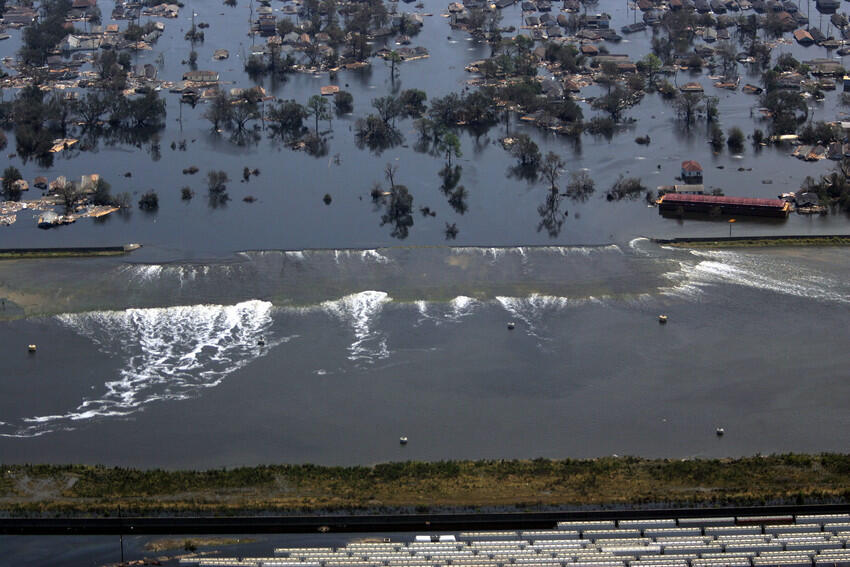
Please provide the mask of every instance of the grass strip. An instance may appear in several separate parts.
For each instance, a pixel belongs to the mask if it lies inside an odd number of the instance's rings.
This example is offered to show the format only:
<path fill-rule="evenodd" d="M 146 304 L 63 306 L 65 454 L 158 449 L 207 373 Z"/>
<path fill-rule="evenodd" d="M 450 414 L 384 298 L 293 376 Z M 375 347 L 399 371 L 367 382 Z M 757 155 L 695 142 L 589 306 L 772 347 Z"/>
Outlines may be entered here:
<path fill-rule="evenodd" d="M 453 509 L 541 509 L 551 507 L 658 505 L 725 505 L 794 504 L 850 501 L 850 455 L 836 454 L 805 455 L 789 454 L 728 459 L 659 460 L 628 457 L 611 457 L 582 460 L 498 460 L 384 463 L 372 466 L 332 467 L 309 465 L 275 465 L 201 471 L 151 469 L 145 470 L 77 465 L 5 465 L 0 476 L 0 513 L 7 515 L 114 515 L 119 507 L 126 514 L 195 515 L 199 514 L 306 513 L 354 511 L 425 511 Z"/>
<path fill-rule="evenodd" d="M 81 257 L 118 256 L 128 253 L 123 250 L 78 250 L 46 251 L 32 250 L 30 251 L 0 251 L 0 260 L 7 259 L 45 259 L 58 258 Z"/>
<path fill-rule="evenodd" d="M 664 243 L 665 245 L 683 248 L 726 248 L 749 247 L 788 247 L 811 246 L 845 246 L 850 245 L 850 237 L 827 236 L 829 237 L 813 237 L 785 238 L 781 239 L 771 238 L 733 239 L 703 240 L 692 240 L 682 239 L 675 242 Z"/>

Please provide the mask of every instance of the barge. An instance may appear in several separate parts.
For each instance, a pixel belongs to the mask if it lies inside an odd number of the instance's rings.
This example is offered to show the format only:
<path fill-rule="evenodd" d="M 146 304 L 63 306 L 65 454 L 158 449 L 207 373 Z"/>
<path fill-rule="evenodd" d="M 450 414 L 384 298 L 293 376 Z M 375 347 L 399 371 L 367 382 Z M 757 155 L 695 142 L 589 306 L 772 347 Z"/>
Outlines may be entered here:
<path fill-rule="evenodd" d="M 686 213 L 699 213 L 727 215 L 756 216 L 778 218 L 787 218 L 791 209 L 790 203 L 780 199 L 770 199 L 735 197 L 692 194 L 668 193 L 659 198 L 656 202 L 661 213 L 681 214 Z"/>

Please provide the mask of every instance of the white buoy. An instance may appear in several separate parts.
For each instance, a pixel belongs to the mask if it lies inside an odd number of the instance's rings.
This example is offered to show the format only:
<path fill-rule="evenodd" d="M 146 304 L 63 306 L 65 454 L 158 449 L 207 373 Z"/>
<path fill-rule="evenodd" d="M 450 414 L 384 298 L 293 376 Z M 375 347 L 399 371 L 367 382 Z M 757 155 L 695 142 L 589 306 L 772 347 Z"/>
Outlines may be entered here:
<path fill-rule="evenodd" d="M 725 432 L 724 428 L 720 427 L 716 428 L 716 434 L 718 437 L 723 436 Z"/>
<path fill-rule="evenodd" d="M 31 353 L 35 353 L 37 349 L 37 345 L 35 344 L 29 344 L 28 347 L 28 351 Z"/>
<path fill-rule="evenodd" d="M 399 438 L 399 441 L 401 445 L 406 445 L 408 442 L 408 438 L 405 436 L 403 436 Z"/>

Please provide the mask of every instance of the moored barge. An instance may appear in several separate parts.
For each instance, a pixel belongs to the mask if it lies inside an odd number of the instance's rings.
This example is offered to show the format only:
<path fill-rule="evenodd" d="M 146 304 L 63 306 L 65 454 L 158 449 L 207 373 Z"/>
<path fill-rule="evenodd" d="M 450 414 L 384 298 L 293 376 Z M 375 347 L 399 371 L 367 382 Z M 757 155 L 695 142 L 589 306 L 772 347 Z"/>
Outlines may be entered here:
<path fill-rule="evenodd" d="M 656 202 L 659 208 L 660 212 L 676 214 L 689 213 L 703 213 L 710 214 L 756 216 L 779 218 L 787 218 L 792 206 L 786 201 L 779 199 L 769 199 L 690 194 L 668 193 L 659 198 Z"/>

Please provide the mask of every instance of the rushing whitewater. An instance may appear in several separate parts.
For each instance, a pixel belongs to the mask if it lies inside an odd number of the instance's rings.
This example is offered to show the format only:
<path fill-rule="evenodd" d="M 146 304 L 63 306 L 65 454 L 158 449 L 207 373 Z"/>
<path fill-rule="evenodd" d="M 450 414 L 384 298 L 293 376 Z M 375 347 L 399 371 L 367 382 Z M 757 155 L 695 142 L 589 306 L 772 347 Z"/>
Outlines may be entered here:
<path fill-rule="evenodd" d="M 103 352 L 126 361 L 117 378 L 104 383 L 101 393 L 85 399 L 75 408 L 63 414 L 28 417 L 20 425 L 4 424 L 0 434 L 7 436 L 34 436 L 61 429 L 71 429 L 77 422 L 112 416 L 125 416 L 140 410 L 147 404 L 158 401 L 181 400 L 197 394 L 199 390 L 216 386 L 229 374 L 264 354 L 283 340 L 267 336 L 272 323 L 272 305 L 268 302 L 254 300 L 232 305 L 202 305 L 58 315 L 56 319 L 63 325 L 88 338 Z"/>
<path fill-rule="evenodd" d="M 584 357 L 599 343 L 617 343 L 614 331 L 597 332 L 597 320 L 636 325 L 628 341 L 675 342 L 710 327 L 690 328 L 679 312 L 700 311 L 693 320 L 722 326 L 702 304 L 720 307 L 725 315 L 765 303 L 781 310 L 788 301 L 842 305 L 850 302 L 850 279 L 837 267 L 848 265 L 845 249 L 831 249 L 811 258 L 806 252 L 758 251 L 711 251 L 662 248 L 645 239 L 635 239 L 623 246 L 393 249 L 338 251 L 245 252 L 238 261 L 153 265 L 130 265 L 97 260 L 105 269 L 72 272 L 73 277 L 59 279 L 69 312 L 51 317 L 47 324 L 86 338 L 118 366 L 100 372 L 90 383 L 72 385 L 43 410 L 10 381 L 6 390 L 7 403 L 0 418 L 0 437 L 30 437 L 81 427 L 84 423 L 135 415 L 154 402 L 171 402 L 199 397 L 205 389 L 217 386 L 229 375 L 275 349 L 288 370 L 279 377 L 282 387 L 304 388 L 310 378 L 335 389 L 348 382 L 363 385 L 391 367 L 400 383 L 426 359 L 428 377 L 444 375 L 455 366 L 473 375 L 480 367 L 496 374 L 531 352 L 544 360 L 570 353 L 563 363 L 582 368 L 582 376 L 606 371 L 607 360 L 592 364 Z M 50 297 L 44 280 L 32 279 L 28 264 L 10 264 L 4 275 L 7 289 L 18 287 Z M 658 329 L 657 313 L 670 313 L 672 324 Z M 120 308 L 122 304 L 149 306 L 180 301 L 181 306 Z M 295 336 L 302 338 L 289 349 L 273 348 Z M 35 364 L 17 364 L 24 381 Z M 731 308 L 727 294 L 748 298 Z M 511 376 L 502 376 L 502 386 L 510 391 Z M 250 397 L 253 385 L 247 380 L 244 391 Z M 463 388 L 463 376 L 450 385 Z M 504 327 L 511 321 L 517 324 L 513 332 Z"/>
<path fill-rule="evenodd" d="M 345 323 L 351 326 L 355 336 L 355 340 L 349 347 L 349 360 L 357 362 L 372 362 L 386 358 L 390 355 L 386 334 L 375 330 L 375 319 L 382 309 L 384 304 L 391 300 L 387 293 L 378 291 L 365 291 L 355 294 L 349 295 L 335 301 L 329 301 L 322 303 L 322 308 L 337 317 Z"/>
<path fill-rule="evenodd" d="M 706 288 L 720 284 L 732 284 L 797 297 L 844 304 L 850 303 L 850 283 L 839 279 L 811 265 L 801 266 L 799 260 L 773 257 L 768 259 L 762 254 L 720 250 L 690 250 L 691 257 L 678 261 L 678 269 L 665 273 L 664 277 L 673 282 L 671 286 L 663 286 L 660 290 L 661 294 L 687 299 L 694 299 L 705 293 Z"/>

